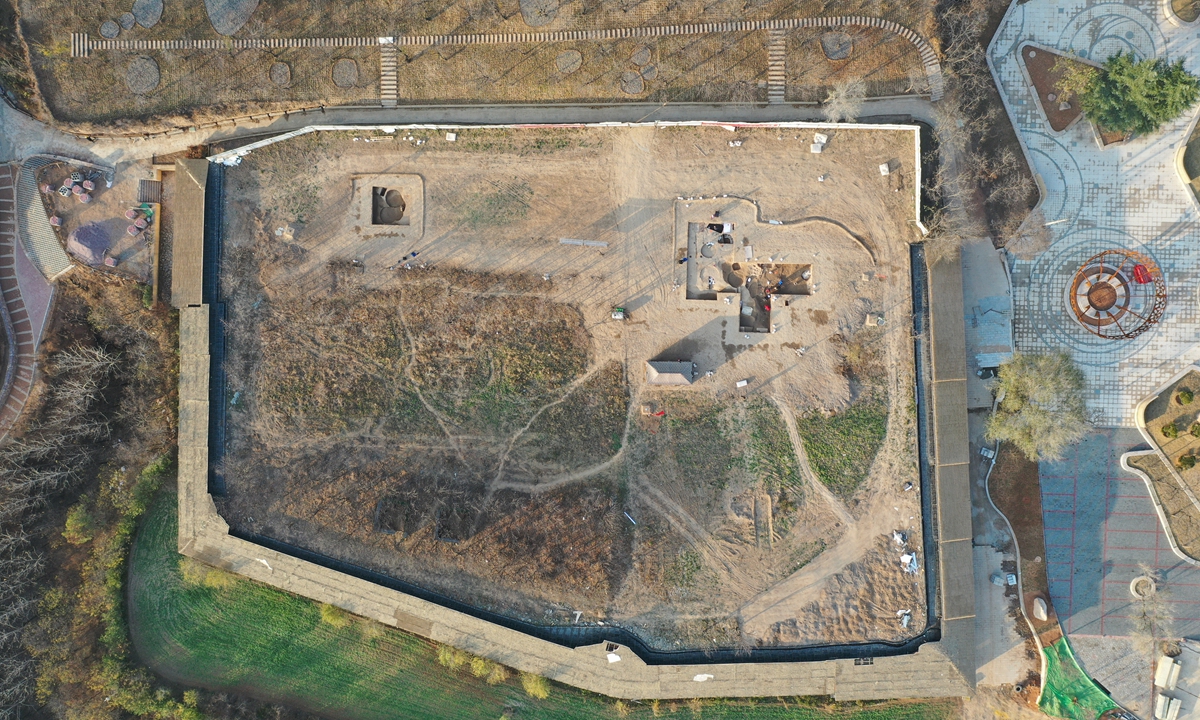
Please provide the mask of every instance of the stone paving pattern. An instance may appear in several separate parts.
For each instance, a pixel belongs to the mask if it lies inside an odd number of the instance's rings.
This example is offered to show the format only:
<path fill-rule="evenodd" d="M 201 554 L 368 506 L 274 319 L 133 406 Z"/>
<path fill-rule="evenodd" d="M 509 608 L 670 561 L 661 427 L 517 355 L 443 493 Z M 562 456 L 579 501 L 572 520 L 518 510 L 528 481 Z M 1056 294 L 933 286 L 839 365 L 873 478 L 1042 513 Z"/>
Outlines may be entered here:
<path fill-rule="evenodd" d="M 1200 312 L 1195 287 L 1200 261 L 1197 203 L 1177 169 L 1177 161 L 1197 115 L 1195 108 L 1152 135 L 1101 149 L 1088 122 L 1077 123 L 1060 133 L 1053 131 L 1042 113 L 1017 52 L 1027 42 L 1100 62 L 1119 51 L 1134 51 L 1141 57 L 1183 58 L 1190 71 L 1200 70 L 1200 36 L 1195 29 L 1169 23 L 1159 0 L 1130 0 L 1120 3 L 1091 0 L 1032 0 L 1011 5 L 989 48 L 988 56 L 1005 104 L 1030 161 L 1043 184 L 1042 210 L 1054 237 L 1050 248 L 1032 261 L 1013 262 L 1015 342 L 1019 350 L 1030 352 L 1069 349 L 1087 374 L 1089 407 L 1102 427 L 1134 426 L 1134 406 L 1182 367 L 1200 358 Z M 1163 271 L 1171 298 L 1161 324 L 1133 340 L 1103 340 L 1079 327 L 1065 304 L 1068 285 L 1080 262 L 1106 248 L 1130 248 L 1150 256 Z"/>
<path fill-rule="evenodd" d="M 549 32 L 447 35 L 416 35 L 392 37 L 270 38 L 231 38 L 216 40 L 123 40 L 111 39 L 95 40 L 85 33 L 71 33 L 71 57 L 89 57 L 93 50 L 131 50 L 135 51 L 185 49 L 233 50 L 290 47 L 364 47 L 390 45 L 414 46 L 496 44 L 528 44 L 585 40 L 602 41 L 641 37 L 655 37 L 735 32 L 780 31 L 803 28 L 854 26 L 879 28 L 900 35 L 912 43 L 919 53 L 929 81 L 931 101 L 941 100 L 943 92 L 943 79 L 937 53 L 925 38 L 905 26 L 884 19 L 864 16 L 838 16 L 815 18 L 802 18 L 611 29 Z"/>
<path fill-rule="evenodd" d="M 938 520 L 941 578 L 942 640 L 922 645 L 914 655 L 873 658 L 869 665 L 851 659 L 813 662 L 649 666 L 625 647 L 615 650 L 621 660 L 610 663 L 604 643 L 572 649 L 542 640 L 230 536 L 208 492 L 209 358 L 209 307 L 204 305 L 180 308 L 179 453 L 179 552 L 204 562 L 491 659 L 517 669 L 617 698 L 759 697 L 777 695 L 829 695 L 840 701 L 892 698 L 968 696 L 975 679 L 974 616 L 970 506 L 967 470 L 964 332 L 960 264 L 954 261 L 935 268 L 932 329 L 935 423 L 937 481 L 947 485 L 938 492 Z"/>
<path fill-rule="evenodd" d="M 1120 454 L 1143 441 L 1141 435 L 1134 430 L 1118 429 L 1093 433 L 1071 450 L 1064 460 L 1040 465 L 1050 595 L 1067 634 L 1125 636 L 1133 634 L 1133 601 L 1128 589 L 1130 581 L 1140 574 L 1140 562 L 1159 570 L 1177 635 L 1200 636 L 1200 568 L 1178 558 L 1161 526 L 1145 481 L 1120 469 Z"/>
<path fill-rule="evenodd" d="M 54 291 L 29 260 L 19 242 L 16 193 L 17 171 L 13 164 L 0 165 L 0 322 L 10 343 L 4 365 L 6 371 L 0 378 L 0 439 L 4 438 L 19 417 L 31 392 L 36 370 L 37 349 Z"/>

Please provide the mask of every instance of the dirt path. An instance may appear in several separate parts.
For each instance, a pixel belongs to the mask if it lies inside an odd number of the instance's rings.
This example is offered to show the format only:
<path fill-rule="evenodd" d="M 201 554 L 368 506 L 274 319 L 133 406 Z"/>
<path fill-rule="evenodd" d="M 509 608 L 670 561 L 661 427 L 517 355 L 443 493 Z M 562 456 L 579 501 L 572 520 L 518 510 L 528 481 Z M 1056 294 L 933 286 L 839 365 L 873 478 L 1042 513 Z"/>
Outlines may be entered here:
<path fill-rule="evenodd" d="M 862 514 L 861 519 L 848 524 L 845 532 L 834 545 L 788 578 L 750 600 L 740 610 L 743 632 L 754 637 L 765 637 L 775 624 L 796 617 L 799 610 L 819 597 L 829 578 L 845 569 L 848 565 L 859 560 L 881 534 L 880 528 L 892 520 L 885 507 L 886 499 L 875 496 Z"/>
<path fill-rule="evenodd" d="M 489 487 L 488 498 L 490 499 L 494 487 L 501 481 L 505 466 L 513 448 L 522 435 L 527 431 L 542 413 L 548 409 L 564 402 L 584 383 L 598 372 L 601 366 L 595 366 L 563 388 L 562 394 L 557 399 L 543 405 L 533 413 L 526 424 L 518 430 L 509 438 L 504 452 L 500 458 L 496 473 Z"/>
<path fill-rule="evenodd" d="M 643 474 L 631 482 L 631 488 L 639 491 L 638 498 L 653 508 L 701 554 L 704 566 L 716 570 L 722 577 L 721 584 L 725 591 L 737 597 L 746 597 L 760 583 L 742 570 L 737 558 L 732 556 L 715 542 L 711 534 L 680 505 L 660 490 L 649 483 Z"/>
<path fill-rule="evenodd" d="M 853 525 L 855 521 L 845 506 L 815 475 L 808 460 L 803 444 L 798 432 L 794 415 L 786 403 L 777 396 L 772 396 L 773 401 L 780 411 L 797 458 L 800 470 L 813 493 L 822 499 L 839 520 L 848 527 Z"/>

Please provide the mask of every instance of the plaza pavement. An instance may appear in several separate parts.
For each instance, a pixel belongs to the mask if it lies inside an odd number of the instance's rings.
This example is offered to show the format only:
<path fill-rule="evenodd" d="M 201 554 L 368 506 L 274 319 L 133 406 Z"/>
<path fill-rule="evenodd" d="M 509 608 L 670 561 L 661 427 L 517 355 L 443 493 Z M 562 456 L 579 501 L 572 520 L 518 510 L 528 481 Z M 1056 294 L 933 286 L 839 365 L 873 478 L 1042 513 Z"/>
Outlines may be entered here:
<path fill-rule="evenodd" d="M 1196 201 L 1177 168 L 1182 151 L 1198 114 L 1195 107 L 1157 132 L 1101 149 L 1087 121 L 1079 121 L 1059 134 L 1050 128 L 1025 73 L 1018 49 L 1027 42 L 1099 62 L 1119 51 L 1133 51 L 1142 57 L 1182 58 L 1190 72 L 1200 71 L 1200 33 L 1196 27 L 1171 22 L 1160 0 L 1130 0 L 1120 3 L 1093 0 L 1033 0 L 1011 5 L 987 52 L 1004 104 L 1042 186 L 1042 211 L 1054 239 L 1049 249 L 1033 260 L 1013 262 L 1015 344 L 1020 351 L 1033 352 L 1068 349 L 1088 376 L 1088 403 L 1100 427 L 1132 427 L 1137 403 L 1183 367 L 1200 359 L 1200 306 L 1195 285 L 1200 264 L 1200 231 Z M 1160 325 L 1133 340 L 1112 341 L 1092 336 L 1075 321 L 1065 302 L 1068 286 L 1080 263 L 1101 250 L 1124 247 L 1149 255 L 1163 270 L 1170 298 Z"/>

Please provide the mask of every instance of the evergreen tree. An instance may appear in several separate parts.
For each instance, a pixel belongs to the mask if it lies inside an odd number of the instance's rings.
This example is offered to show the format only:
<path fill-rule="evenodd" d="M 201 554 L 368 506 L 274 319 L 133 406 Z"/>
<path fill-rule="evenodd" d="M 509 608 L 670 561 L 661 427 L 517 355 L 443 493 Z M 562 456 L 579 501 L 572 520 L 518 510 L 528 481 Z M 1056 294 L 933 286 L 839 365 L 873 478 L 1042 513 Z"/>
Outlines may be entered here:
<path fill-rule="evenodd" d="M 1101 71 L 1093 76 L 1080 96 L 1080 106 L 1089 119 L 1105 130 L 1121 132 L 1150 133 L 1186 111 L 1200 96 L 1200 81 L 1184 69 L 1182 59 L 1170 64 L 1161 59 L 1149 59 L 1138 61 L 1133 53 L 1117 53 L 1106 60 Z"/>

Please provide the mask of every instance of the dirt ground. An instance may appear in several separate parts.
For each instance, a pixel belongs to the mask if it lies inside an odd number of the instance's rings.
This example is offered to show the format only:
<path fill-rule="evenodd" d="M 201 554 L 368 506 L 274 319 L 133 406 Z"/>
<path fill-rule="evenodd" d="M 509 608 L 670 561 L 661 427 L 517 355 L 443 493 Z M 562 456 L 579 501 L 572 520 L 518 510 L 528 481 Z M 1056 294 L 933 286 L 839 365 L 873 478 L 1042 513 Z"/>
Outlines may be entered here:
<path fill-rule="evenodd" d="M 1011 445 L 1003 445 L 998 453 L 995 466 L 988 479 L 988 491 L 994 503 L 1009 521 L 1016 537 L 1019 553 L 1021 588 L 1024 594 L 1024 606 L 1029 612 L 1028 619 L 1038 633 L 1043 645 L 1049 645 L 1063 636 L 1049 593 L 1046 563 L 1044 526 L 1038 465 L 1030 461 Z M 1046 602 L 1048 619 L 1042 621 L 1032 615 L 1035 599 L 1040 597 Z"/>
<path fill-rule="evenodd" d="M 102 267 L 104 272 L 120 275 L 145 283 L 151 282 L 153 255 L 152 224 L 136 235 L 130 236 L 126 230 L 133 223 L 124 215 L 128 209 L 140 207 L 137 202 L 139 179 L 135 166 L 125 165 L 115 173 L 112 187 L 108 187 L 103 172 L 86 168 L 76 168 L 63 163 L 54 163 L 41 169 L 38 174 L 39 187 L 49 185 L 51 192 L 40 195 L 49 215 L 61 217 L 62 225 L 56 229 L 60 241 L 65 245 L 72 230 L 87 225 L 95 225 L 108 237 L 110 245 L 104 256 L 116 258 L 119 264 L 112 268 Z M 78 172 L 96 186 L 89 193 L 92 201 L 82 204 L 75 195 L 63 197 L 57 191 L 73 172 Z"/>
<path fill-rule="evenodd" d="M 811 132 L 792 129 L 463 130 L 454 143 L 430 131 L 379 137 L 341 133 L 314 135 L 260 149 L 228 173 L 222 292 L 227 303 L 228 445 L 222 469 L 230 494 L 218 504 L 229 523 L 402 577 L 473 603 L 544 624 L 616 622 L 664 649 L 813 643 L 906 637 L 922 630 L 925 604 L 915 434 L 908 243 L 919 238 L 914 224 L 913 134 L 886 130 L 838 130 L 822 154 L 810 154 Z M 689 228 L 718 214 L 735 239 L 712 263 L 753 255 L 756 261 L 811 264 L 812 292 L 775 303 L 768 319 L 774 332 L 741 332 L 735 291 L 689 301 Z M 351 189 L 355 174 L 409 189 L 402 226 L 364 226 Z M 688 386 L 648 386 L 646 361 L 692 361 L 696 379 Z M 880 408 L 880 435 L 834 424 L 867 405 Z M 918 548 L 918 573 L 904 573 L 899 555 Z M 841 434 L 808 435 L 808 424 L 826 421 Z M 862 455 L 839 466 L 824 461 L 840 453 Z M 901 627 L 902 609 L 914 615 L 909 629 Z"/>
<path fill-rule="evenodd" d="M 285 48 L 265 50 L 174 50 L 149 53 L 160 67 L 161 81 L 153 90 L 138 95 L 125 84 L 126 69 L 139 52 L 97 51 L 90 59 L 70 58 L 70 34 L 85 32 L 98 39 L 100 24 L 126 13 L 128 3 L 115 0 L 64 5 L 46 0 L 20 1 L 23 28 L 39 90 L 57 120 L 102 123 L 223 108 L 280 110 L 298 106 L 377 103 L 379 96 L 379 52 L 373 48 Z M 692 101 L 761 102 L 766 100 L 767 32 L 694 35 L 636 40 L 502 45 L 442 45 L 401 49 L 398 87 L 400 102 Z M 921 0 L 881 4 L 872 0 L 833 3 L 828 0 L 679 1 L 603 2 L 584 0 L 557 2 L 548 22 L 524 17 L 517 0 L 459 0 L 447 3 L 371 1 L 344 5 L 287 0 L 260 4 L 237 38 L 374 37 L 378 36 L 584 30 L 836 15 L 863 15 L 895 21 L 928 38 L 934 35 L 932 4 Z M 848 58 L 831 61 L 821 49 L 818 32 L 789 32 L 788 81 L 792 100 L 821 100 L 831 85 L 848 77 L 863 77 L 871 94 L 886 95 L 918 91 L 910 79 L 922 65 L 913 44 L 894 34 L 865 29 L 849 31 L 854 41 Z M 201 3 L 168 6 L 158 24 L 149 29 L 138 26 L 119 35 L 122 40 L 219 39 Z M 344 58 L 357 62 L 359 79 L 350 88 L 336 86 L 330 73 L 334 61 Z M 291 81 L 283 86 L 270 81 L 269 70 L 275 62 L 289 65 Z M 563 54 L 579 53 L 579 64 L 559 61 Z M 648 62 L 633 62 L 643 47 L 650 52 Z"/>

